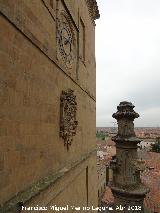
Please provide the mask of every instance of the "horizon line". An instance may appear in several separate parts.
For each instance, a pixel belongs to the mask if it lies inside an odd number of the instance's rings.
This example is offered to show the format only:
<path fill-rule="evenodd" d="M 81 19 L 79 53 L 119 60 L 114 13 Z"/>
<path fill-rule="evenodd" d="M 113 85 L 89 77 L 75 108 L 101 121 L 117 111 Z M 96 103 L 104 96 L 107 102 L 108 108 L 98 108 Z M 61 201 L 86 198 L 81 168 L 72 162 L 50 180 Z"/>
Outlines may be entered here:
<path fill-rule="evenodd" d="M 160 128 L 158 125 L 158 127 L 156 126 L 136 126 L 133 128 Z M 113 127 L 115 126 L 96 126 L 96 128 L 118 128 L 118 126 Z"/>

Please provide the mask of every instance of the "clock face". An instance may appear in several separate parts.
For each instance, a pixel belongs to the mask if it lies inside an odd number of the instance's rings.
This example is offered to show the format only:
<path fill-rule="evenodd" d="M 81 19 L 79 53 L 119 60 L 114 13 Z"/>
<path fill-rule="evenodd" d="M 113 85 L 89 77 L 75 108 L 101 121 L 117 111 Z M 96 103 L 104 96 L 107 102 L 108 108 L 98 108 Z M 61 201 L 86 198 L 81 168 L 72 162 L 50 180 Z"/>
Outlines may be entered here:
<path fill-rule="evenodd" d="M 70 22 L 64 13 L 62 13 L 61 12 L 60 17 L 58 20 L 58 31 L 57 35 L 58 47 L 63 60 L 67 68 L 72 68 L 72 66 L 74 59 L 74 39 L 73 30 Z"/>

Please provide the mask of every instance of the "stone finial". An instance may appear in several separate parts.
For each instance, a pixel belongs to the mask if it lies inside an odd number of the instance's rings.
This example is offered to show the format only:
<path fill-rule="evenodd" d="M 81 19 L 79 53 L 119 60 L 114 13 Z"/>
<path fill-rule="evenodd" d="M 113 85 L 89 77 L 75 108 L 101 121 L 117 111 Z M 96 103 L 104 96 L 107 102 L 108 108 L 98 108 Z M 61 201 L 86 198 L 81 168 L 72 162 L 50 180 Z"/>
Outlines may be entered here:
<path fill-rule="evenodd" d="M 117 119 L 118 125 L 118 132 L 116 136 L 111 139 L 116 142 L 116 157 L 110 162 L 110 166 L 113 172 L 113 179 L 111 184 L 111 188 L 114 198 L 114 212 L 129 212 L 134 213 L 135 209 L 126 210 L 132 206 L 140 206 L 140 213 L 144 213 L 144 209 L 143 204 L 144 199 L 149 190 L 141 181 L 140 177 L 140 173 L 145 169 L 145 165 L 143 160 L 139 159 L 138 160 L 137 145 L 141 140 L 136 137 L 134 130 L 134 122 L 133 124 L 134 119 L 139 117 L 139 114 L 134 111 L 134 106 L 131 102 L 122 101 L 117 108 L 117 112 L 113 114 L 113 118 Z M 116 207 L 120 205 L 124 207 L 123 211 L 119 211 Z"/>
<path fill-rule="evenodd" d="M 123 101 L 124 102 L 120 102 L 119 106 L 117 106 L 117 109 L 118 111 L 112 115 L 112 117 L 118 120 L 122 118 L 134 119 L 139 117 L 139 114 L 134 111 L 133 108 L 135 107 L 131 102 Z"/>
<path fill-rule="evenodd" d="M 116 137 L 115 138 L 119 140 L 119 139 L 121 140 L 123 138 L 135 137 L 136 136 L 134 130 L 134 122 L 133 124 L 134 119 L 139 117 L 139 114 L 135 112 L 133 108 L 135 107 L 131 102 L 123 101 L 124 102 L 120 102 L 119 106 L 117 106 L 117 112 L 112 115 L 112 117 L 116 119 L 118 123 L 118 133 Z"/>

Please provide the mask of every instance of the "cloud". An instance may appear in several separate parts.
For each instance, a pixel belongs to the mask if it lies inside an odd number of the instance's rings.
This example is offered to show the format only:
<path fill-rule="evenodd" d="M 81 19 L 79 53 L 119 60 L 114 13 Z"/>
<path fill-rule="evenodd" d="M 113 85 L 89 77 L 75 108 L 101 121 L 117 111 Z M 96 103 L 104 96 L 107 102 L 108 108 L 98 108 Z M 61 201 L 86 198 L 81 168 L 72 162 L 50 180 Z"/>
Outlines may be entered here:
<path fill-rule="evenodd" d="M 159 58 L 160 54 L 160 30 L 159 26 L 160 20 L 160 0 L 110 0 L 102 1 L 98 0 L 98 4 L 101 16 L 97 22 L 96 31 L 96 49 L 97 71 L 97 77 L 96 81 L 97 85 L 97 126 L 109 126 L 109 123 L 113 121 L 112 115 L 120 101 L 127 100 L 134 103 L 138 112 L 143 115 L 141 119 L 137 119 L 136 125 L 145 126 L 149 126 L 160 125 L 160 62 Z"/>

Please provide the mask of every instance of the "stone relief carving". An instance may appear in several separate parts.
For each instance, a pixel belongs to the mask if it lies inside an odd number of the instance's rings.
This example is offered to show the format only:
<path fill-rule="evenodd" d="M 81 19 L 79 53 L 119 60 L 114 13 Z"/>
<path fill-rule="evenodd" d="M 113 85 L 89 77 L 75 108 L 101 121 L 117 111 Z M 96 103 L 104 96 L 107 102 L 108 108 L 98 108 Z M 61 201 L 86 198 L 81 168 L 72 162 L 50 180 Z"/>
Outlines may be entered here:
<path fill-rule="evenodd" d="M 94 20 L 98 19 L 100 16 L 97 3 L 96 0 L 86 0 L 86 2 L 88 6 L 89 12 L 92 20 L 94 23 Z"/>
<path fill-rule="evenodd" d="M 135 171 L 140 171 L 140 172 L 145 170 L 146 166 L 145 165 L 145 161 L 141 159 L 133 159 L 133 164 Z"/>
<path fill-rule="evenodd" d="M 72 21 L 70 17 L 67 13 L 66 11 L 62 10 L 59 14 L 57 18 L 57 43 L 59 56 L 63 61 L 66 68 L 71 69 L 76 58 L 76 54 L 75 53 L 76 49 L 76 45 L 75 43 L 76 41 L 75 36 L 74 29 Z"/>
<path fill-rule="evenodd" d="M 70 89 L 63 91 L 62 92 L 60 100 L 60 135 L 64 140 L 64 145 L 68 147 L 66 148 L 69 149 L 69 147 L 71 144 L 73 140 L 73 136 L 76 134 L 77 124 L 78 126 L 78 122 L 76 119 L 76 115 L 77 107 L 76 96 L 72 93 L 74 93 L 74 91 Z"/>

